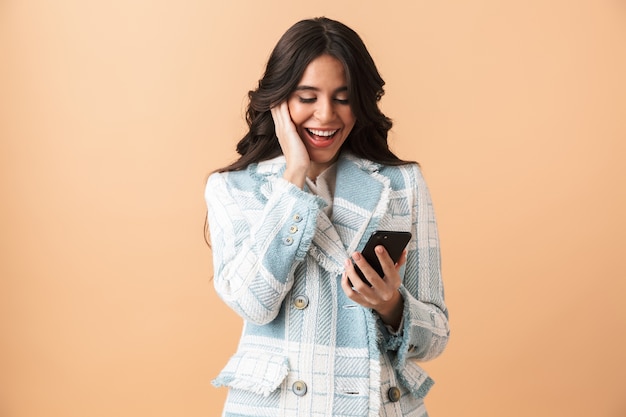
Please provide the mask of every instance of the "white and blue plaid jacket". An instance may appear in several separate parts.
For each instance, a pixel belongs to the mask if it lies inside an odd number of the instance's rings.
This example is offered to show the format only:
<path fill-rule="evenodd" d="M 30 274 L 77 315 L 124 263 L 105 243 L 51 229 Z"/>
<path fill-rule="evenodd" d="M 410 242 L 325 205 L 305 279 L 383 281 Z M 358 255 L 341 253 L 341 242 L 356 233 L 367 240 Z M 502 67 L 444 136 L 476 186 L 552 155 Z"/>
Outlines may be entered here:
<path fill-rule="evenodd" d="M 284 180 L 285 158 L 281 157 L 251 165 L 244 171 L 211 174 L 206 189 L 211 242 L 214 259 L 214 285 L 220 297 L 244 319 L 244 328 L 238 350 L 214 382 L 216 386 L 230 386 L 223 416 L 324 417 L 426 416 L 423 399 L 434 382 L 416 362 L 433 359 L 444 350 L 449 337 L 448 316 L 441 277 L 438 235 L 430 197 L 418 165 L 384 166 L 343 152 L 338 163 L 331 219 L 322 210 L 326 203 L 320 198 Z M 404 306 L 403 326 L 397 334 L 391 334 L 373 311 L 357 305 L 345 296 L 340 285 L 344 262 L 352 252 L 361 249 L 372 232 L 379 229 L 409 231 L 414 235 L 408 246 L 408 259 L 402 270 Z"/>

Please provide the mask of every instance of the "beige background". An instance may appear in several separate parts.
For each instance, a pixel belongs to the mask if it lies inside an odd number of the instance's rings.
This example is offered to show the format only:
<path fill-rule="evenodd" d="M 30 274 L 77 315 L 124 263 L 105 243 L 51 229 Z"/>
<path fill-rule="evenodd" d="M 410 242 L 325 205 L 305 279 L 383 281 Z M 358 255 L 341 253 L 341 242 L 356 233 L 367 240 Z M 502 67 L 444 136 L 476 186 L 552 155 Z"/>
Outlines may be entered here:
<path fill-rule="evenodd" d="M 226 393 L 209 385 L 236 345 L 241 322 L 216 296 L 211 284 L 210 252 L 202 240 L 203 188 L 207 173 L 233 159 L 235 143 L 245 130 L 242 116 L 247 90 L 253 88 L 278 37 L 296 20 L 323 14 L 343 21 L 361 33 L 388 84 L 383 109 L 396 121 L 390 141 L 399 155 L 421 162 L 434 199 L 440 225 L 446 288 L 453 332 L 448 351 L 425 367 L 438 381 L 427 400 L 432 416 L 580 416 L 625 417 L 626 338 L 625 192 L 626 120 L 626 4 L 621 0 L 431 1 L 250 1 L 56 0 L 5 0 L 0 3 L 0 243 L 0 415 L 8 417 L 217 416 Z"/>

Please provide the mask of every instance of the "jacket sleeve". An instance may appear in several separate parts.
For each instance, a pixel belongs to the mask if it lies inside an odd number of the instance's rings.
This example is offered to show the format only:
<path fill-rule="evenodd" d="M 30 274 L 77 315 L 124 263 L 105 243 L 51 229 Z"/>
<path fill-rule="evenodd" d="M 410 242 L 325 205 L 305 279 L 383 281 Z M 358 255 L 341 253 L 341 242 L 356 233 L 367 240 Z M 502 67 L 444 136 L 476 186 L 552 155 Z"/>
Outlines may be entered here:
<path fill-rule="evenodd" d="M 227 180 L 230 173 L 215 173 L 209 177 L 205 192 L 205 198 L 207 203 L 211 245 L 213 256 L 214 284 L 217 292 L 224 302 L 246 320 L 259 325 L 270 323 L 278 314 L 283 300 L 293 285 L 293 277 L 296 266 L 303 261 L 314 235 L 317 215 L 321 202 L 314 196 L 305 192 L 282 178 L 271 178 L 263 180 L 248 177 L 247 181 L 254 182 L 238 189 Z M 248 175 L 241 171 L 236 174 Z"/>
<path fill-rule="evenodd" d="M 399 370 L 403 369 L 407 359 L 412 358 L 422 361 L 430 360 L 442 353 L 448 341 L 449 335 L 448 313 L 444 300 L 444 292 L 441 272 L 440 251 L 437 227 L 430 195 L 420 169 L 415 165 L 412 177 L 414 181 L 414 201 L 412 201 L 412 228 L 413 238 L 409 245 L 406 263 L 404 267 L 404 279 L 400 291 L 404 299 L 403 321 L 401 330 L 395 334 L 384 331 L 385 346 L 389 350 L 397 350 L 395 367 Z"/>

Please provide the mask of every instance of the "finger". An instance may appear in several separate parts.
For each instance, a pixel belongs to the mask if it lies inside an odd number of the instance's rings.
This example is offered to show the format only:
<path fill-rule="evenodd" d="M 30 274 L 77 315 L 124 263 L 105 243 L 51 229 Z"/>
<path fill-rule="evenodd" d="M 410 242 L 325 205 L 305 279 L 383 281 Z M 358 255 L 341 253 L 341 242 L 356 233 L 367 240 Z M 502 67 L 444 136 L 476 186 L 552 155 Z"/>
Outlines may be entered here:
<path fill-rule="evenodd" d="M 274 121 L 275 128 L 278 132 L 282 124 L 282 123 L 280 115 L 279 106 L 275 106 L 270 109 L 273 121 Z"/>
<path fill-rule="evenodd" d="M 377 272 L 376 272 L 362 255 L 360 252 L 355 252 L 351 255 L 354 262 L 358 267 L 360 271 L 363 275 L 370 285 L 364 284 L 368 287 L 371 285 L 373 287 L 377 286 L 382 279 Z M 359 281 L 363 281 L 355 270 L 354 272 L 357 277 L 359 277 Z"/>
<path fill-rule="evenodd" d="M 298 134 L 295 131 L 295 127 L 292 122 L 290 116 L 287 103 L 285 102 L 281 102 L 276 106 L 271 108 L 271 114 L 274 122 L 276 135 L 279 141 L 279 143 L 284 152 L 288 150 L 284 148 L 289 147 L 290 136 Z"/>
<path fill-rule="evenodd" d="M 383 281 L 384 285 L 381 289 L 389 290 L 393 290 L 397 289 L 400 285 L 400 279 L 398 271 L 397 263 L 394 263 L 392 259 L 387 251 L 382 245 L 375 246 L 375 252 L 378 259 L 381 265 L 384 275 Z M 387 298 L 388 293 L 383 294 L 383 298 Z M 401 256 L 398 262 L 402 261 L 402 254 Z"/>
<path fill-rule="evenodd" d="M 291 120 L 291 113 L 289 113 L 289 104 L 285 101 L 283 101 L 278 109 L 280 110 L 280 114 L 286 119 L 284 120 Z"/>
<path fill-rule="evenodd" d="M 354 300 L 358 298 L 359 294 L 355 287 L 354 282 L 358 284 L 361 280 L 356 273 L 350 259 L 346 259 L 345 264 L 344 262 L 345 270 L 343 274 L 342 273 L 341 285 L 344 292 L 350 299 Z"/>
<path fill-rule="evenodd" d="M 341 280 L 341 285 L 342 289 L 349 299 L 366 308 L 374 308 L 375 304 L 370 301 L 368 297 L 361 293 L 357 288 L 361 288 L 361 291 L 373 293 L 373 290 L 358 277 L 350 259 L 347 259 L 345 264 L 346 270 L 343 274 Z M 349 270 L 355 275 L 351 277 L 347 270 Z"/>
<path fill-rule="evenodd" d="M 345 263 L 346 271 L 342 274 L 341 283 L 342 288 L 347 297 L 362 306 L 367 308 L 378 309 L 388 303 L 393 299 L 394 293 L 398 291 L 386 285 L 378 289 L 371 287 L 363 282 L 358 275 L 354 276 L 350 279 L 351 274 L 355 275 L 356 271 L 350 259 L 347 259 Z"/>
<path fill-rule="evenodd" d="M 369 284 L 364 281 L 358 273 L 353 263 L 350 259 L 347 259 L 345 263 L 345 271 L 348 283 L 352 292 L 356 292 L 362 297 L 367 298 L 371 297 L 373 289 Z"/>
<path fill-rule="evenodd" d="M 395 265 L 396 269 L 397 270 L 398 270 L 405 264 L 407 260 L 407 256 L 408 252 L 406 249 L 404 249 L 400 257 L 396 263 Z"/>
<path fill-rule="evenodd" d="M 384 277 L 391 275 L 395 272 L 395 264 L 384 246 L 380 245 L 377 245 L 374 250 L 383 270 Z"/>
<path fill-rule="evenodd" d="M 347 296 L 351 299 L 357 295 L 358 294 L 353 288 L 351 281 L 346 272 L 342 273 L 341 284 L 342 289 Z"/>
<path fill-rule="evenodd" d="M 285 105 L 286 107 L 286 102 L 282 102 L 275 106 L 270 109 L 272 117 L 274 121 L 276 128 L 279 129 L 283 127 L 285 123 L 284 110 Z"/>
<path fill-rule="evenodd" d="M 290 115 L 288 103 L 284 101 L 279 105 L 278 110 L 278 112 L 282 120 L 285 124 L 291 122 L 291 115 Z"/>

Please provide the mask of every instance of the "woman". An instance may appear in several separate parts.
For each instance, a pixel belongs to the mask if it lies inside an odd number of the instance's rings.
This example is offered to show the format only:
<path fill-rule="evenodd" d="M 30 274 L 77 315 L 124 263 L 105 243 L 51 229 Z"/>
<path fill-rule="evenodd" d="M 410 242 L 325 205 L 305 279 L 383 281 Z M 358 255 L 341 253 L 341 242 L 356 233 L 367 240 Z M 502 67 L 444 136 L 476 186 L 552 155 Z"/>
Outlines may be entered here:
<path fill-rule="evenodd" d="M 434 381 L 415 363 L 437 357 L 446 345 L 449 333 L 440 269 L 438 237 L 429 194 L 417 164 L 403 161 L 391 152 L 386 141 L 391 122 L 377 107 L 385 85 L 360 37 L 344 24 L 325 18 L 299 21 L 282 36 L 271 55 L 257 89 L 250 92 L 247 116 L 249 131 L 237 145 L 239 160 L 209 176 L 206 193 L 214 269 L 215 287 L 221 298 L 244 319 L 244 328 L 238 349 L 213 384 L 230 387 L 223 416 L 426 416 L 423 399 Z M 395 264 L 381 245 L 376 251 L 384 272 L 381 278 L 358 253 L 375 229 L 410 231 L 413 236 L 401 258 Z M 371 285 L 359 279 L 354 264 L 359 267 Z"/>

